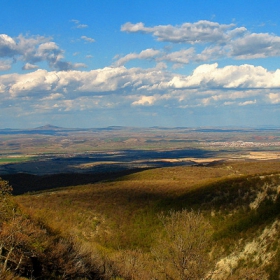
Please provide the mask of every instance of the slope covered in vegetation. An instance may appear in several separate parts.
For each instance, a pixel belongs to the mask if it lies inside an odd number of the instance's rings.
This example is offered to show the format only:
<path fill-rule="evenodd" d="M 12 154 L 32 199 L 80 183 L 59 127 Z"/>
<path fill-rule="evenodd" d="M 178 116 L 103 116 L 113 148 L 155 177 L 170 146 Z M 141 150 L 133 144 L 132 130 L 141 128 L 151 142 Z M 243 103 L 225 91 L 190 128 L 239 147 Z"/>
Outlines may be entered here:
<path fill-rule="evenodd" d="M 40 263 L 42 279 L 51 279 L 51 270 L 56 273 L 53 279 L 79 279 L 168 279 L 279 279 L 280 265 L 279 233 L 280 219 L 280 161 L 259 161 L 257 162 L 233 162 L 210 166 L 175 167 L 148 170 L 107 181 L 97 183 L 57 189 L 17 196 L 9 199 L 14 206 L 7 219 L 1 220 L 1 246 L 6 249 L 1 254 L 2 273 L 7 273 L 9 267 L 15 274 L 30 277 L 35 271 L 31 264 L 23 263 L 30 261 L 30 253 L 26 257 L 23 252 L 30 251 Z M 15 238 L 14 245 L 5 245 L 5 227 L 13 224 L 13 220 L 18 217 L 33 226 L 23 228 L 34 232 L 35 240 L 18 245 Z M 24 249 L 16 249 L 13 259 L 8 255 L 11 247 Z M 55 268 L 48 263 L 55 259 L 59 265 Z M 27 233 L 29 240 L 33 235 Z M 69 267 L 77 268 L 70 271 Z"/>

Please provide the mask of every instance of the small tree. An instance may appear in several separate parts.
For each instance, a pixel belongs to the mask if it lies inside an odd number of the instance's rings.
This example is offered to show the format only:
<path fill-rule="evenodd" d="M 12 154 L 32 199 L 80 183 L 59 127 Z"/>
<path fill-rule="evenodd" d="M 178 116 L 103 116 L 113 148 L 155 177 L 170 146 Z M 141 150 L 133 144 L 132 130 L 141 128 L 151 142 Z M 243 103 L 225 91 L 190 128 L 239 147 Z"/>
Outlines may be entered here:
<path fill-rule="evenodd" d="M 0 274 L 1 278 L 6 270 L 8 261 L 13 250 L 9 250 L 7 254 L 3 256 L 3 251 L 7 250 L 6 249 L 5 246 L 5 242 L 2 237 L 3 231 L 3 223 L 5 223 L 5 221 L 9 219 L 12 214 L 12 210 L 10 206 L 10 202 L 9 197 L 10 196 L 12 191 L 12 187 L 9 185 L 8 181 L 2 180 L 2 178 L 0 178 L 0 261 L 3 261 L 3 265 L 1 262 L 1 267 Z"/>
<path fill-rule="evenodd" d="M 201 279 L 206 274 L 209 267 L 209 255 L 207 251 L 209 247 L 211 234 L 211 227 L 208 221 L 199 213 L 192 211 L 183 210 L 180 212 L 171 211 L 168 215 L 161 215 L 159 217 L 163 224 L 163 232 L 158 236 L 157 244 L 153 250 L 153 255 L 155 256 L 159 272 L 164 274 L 164 279 L 179 279 L 183 280 L 190 279 Z"/>
<path fill-rule="evenodd" d="M 8 218 L 11 214 L 12 209 L 10 201 L 10 197 L 12 192 L 12 188 L 9 184 L 8 181 L 2 180 L 2 178 L 0 178 L 0 224 Z"/>
<path fill-rule="evenodd" d="M 12 191 L 13 190 L 11 186 L 10 186 L 8 181 L 4 180 L 0 177 L 0 199 L 2 199 L 6 197 L 7 195 L 11 195 Z"/>

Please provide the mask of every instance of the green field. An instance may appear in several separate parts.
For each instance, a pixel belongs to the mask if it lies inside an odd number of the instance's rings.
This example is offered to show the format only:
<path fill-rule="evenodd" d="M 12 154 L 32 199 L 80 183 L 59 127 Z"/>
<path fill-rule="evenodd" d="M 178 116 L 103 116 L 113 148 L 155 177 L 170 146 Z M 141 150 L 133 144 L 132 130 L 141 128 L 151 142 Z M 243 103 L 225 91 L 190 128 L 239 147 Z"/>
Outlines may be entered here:
<path fill-rule="evenodd" d="M 17 157 L 0 157 L 0 164 L 18 163 L 29 161 L 34 159 L 34 157 L 28 157 L 24 156 L 20 157 L 16 156 Z"/>

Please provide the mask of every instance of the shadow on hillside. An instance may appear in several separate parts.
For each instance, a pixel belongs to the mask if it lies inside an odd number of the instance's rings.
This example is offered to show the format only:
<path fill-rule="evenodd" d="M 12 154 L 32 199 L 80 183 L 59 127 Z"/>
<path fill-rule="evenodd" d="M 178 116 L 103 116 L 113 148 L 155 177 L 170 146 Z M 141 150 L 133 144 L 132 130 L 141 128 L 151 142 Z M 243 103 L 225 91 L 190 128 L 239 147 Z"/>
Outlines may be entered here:
<path fill-rule="evenodd" d="M 28 192 L 41 191 L 58 188 L 88 184 L 104 181 L 113 180 L 123 176 L 135 173 L 145 169 L 133 169 L 118 172 L 104 173 L 98 173 L 92 174 L 78 173 L 42 175 L 35 175 L 23 173 L 3 175 L 2 174 L 1 178 L 9 181 L 9 183 L 13 188 L 13 195 L 18 195 L 23 194 Z"/>
<path fill-rule="evenodd" d="M 0 165 L 0 174 L 11 174 L 24 173 L 36 175 L 41 175 L 65 173 L 96 173 L 117 172 L 129 169 L 149 168 L 182 165 L 190 165 L 194 163 L 190 160 L 184 160 L 187 158 L 196 158 L 205 159 L 216 156 L 217 153 L 199 149 L 178 149 L 174 150 L 163 151 L 141 150 L 121 150 L 110 152 L 95 152 L 77 155 L 73 155 L 55 156 L 57 155 L 40 156 L 34 160 L 23 162 L 4 164 Z M 174 163 L 173 158 L 178 161 Z"/>

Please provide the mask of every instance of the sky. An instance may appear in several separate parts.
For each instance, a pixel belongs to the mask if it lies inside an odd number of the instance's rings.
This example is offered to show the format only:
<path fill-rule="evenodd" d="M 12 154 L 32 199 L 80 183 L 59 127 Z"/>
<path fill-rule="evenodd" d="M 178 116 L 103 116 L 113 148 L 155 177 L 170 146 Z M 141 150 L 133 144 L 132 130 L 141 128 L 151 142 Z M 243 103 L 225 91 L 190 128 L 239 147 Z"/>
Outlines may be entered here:
<path fill-rule="evenodd" d="M 155 126 L 172 127 L 219 127 L 224 126 L 255 127 L 280 126 L 280 0 L 259 1 L 253 0 L 214 0 L 210 1 L 200 0 L 133 0 L 78 0 L 59 1 L 55 0 L 0 0 L 0 128 L 32 128 L 48 124 L 72 128 L 86 128 L 116 126 L 151 127 Z"/>

